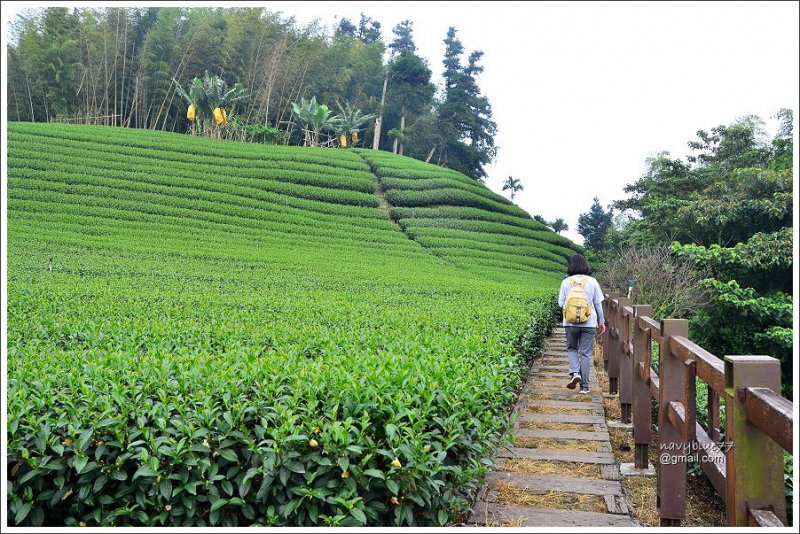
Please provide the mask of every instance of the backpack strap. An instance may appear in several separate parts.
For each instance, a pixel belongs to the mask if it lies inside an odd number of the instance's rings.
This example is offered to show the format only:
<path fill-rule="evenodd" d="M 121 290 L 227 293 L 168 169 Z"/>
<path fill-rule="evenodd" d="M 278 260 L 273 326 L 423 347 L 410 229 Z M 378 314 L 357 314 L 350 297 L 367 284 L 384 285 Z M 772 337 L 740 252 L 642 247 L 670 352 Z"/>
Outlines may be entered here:
<path fill-rule="evenodd" d="M 588 275 L 583 275 L 582 274 L 583 278 L 579 283 L 575 278 L 575 276 L 571 277 L 571 283 L 573 287 L 578 286 L 579 286 L 583 289 L 588 279 Z"/>

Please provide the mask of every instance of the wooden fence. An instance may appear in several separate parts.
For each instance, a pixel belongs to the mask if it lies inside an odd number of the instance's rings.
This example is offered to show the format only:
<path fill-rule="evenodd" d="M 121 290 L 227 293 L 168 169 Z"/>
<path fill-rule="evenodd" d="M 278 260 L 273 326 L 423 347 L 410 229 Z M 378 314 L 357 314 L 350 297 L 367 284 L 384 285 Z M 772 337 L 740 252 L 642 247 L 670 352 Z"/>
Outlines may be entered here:
<path fill-rule="evenodd" d="M 633 305 L 632 300 L 610 292 L 602 303 L 608 327 L 602 338 L 605 364 L 609 378 L 609 393 L 619 393 L 622 423 L 632 423 L 635 446 L 635 463 L 638 468 L 647 468 L 652 421 L 652 399 L 657 400 L 659 459 L 657 502 L 662 526 L 678 526 L 685 516 L 687 462 L 694 461 L 698 463 L 726 504 L 728 526 L 784 526 L 786 519 L 783 460 L 783 450 L 793 452 L 793 404 L 779 394 L 781 375 L 779 360 L 766 356 L 726 356 L 720 359 L 688 339 L 688 322 L 683 319 L 655 319 L 650 305 Z M 696 378 L 708 384 L 707 413 L 707 429 L 696 421 Z M 653 341 L 659 346 L 658 372 L 652 367 L 651 350 Z M 724 400 L 725 417 L 724 434 L 720 426 L 720 399 Z"/>

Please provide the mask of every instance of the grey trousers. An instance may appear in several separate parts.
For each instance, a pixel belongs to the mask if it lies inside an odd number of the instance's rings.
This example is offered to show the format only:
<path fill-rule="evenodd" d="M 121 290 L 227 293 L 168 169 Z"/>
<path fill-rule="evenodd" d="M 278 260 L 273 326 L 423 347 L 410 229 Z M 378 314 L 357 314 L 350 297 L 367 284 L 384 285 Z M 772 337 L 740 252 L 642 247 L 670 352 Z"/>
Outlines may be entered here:
<path fill-rule="evenodd" d="M 568 327 L 564 327 L 569 361 L 569 372 L 570 376 L 576 373 L 580 373 L 581 379 L 580 387 L 584 388 L 588 388 L 593 345 L 593 339 L 597 329 L 592 327 Z"/>

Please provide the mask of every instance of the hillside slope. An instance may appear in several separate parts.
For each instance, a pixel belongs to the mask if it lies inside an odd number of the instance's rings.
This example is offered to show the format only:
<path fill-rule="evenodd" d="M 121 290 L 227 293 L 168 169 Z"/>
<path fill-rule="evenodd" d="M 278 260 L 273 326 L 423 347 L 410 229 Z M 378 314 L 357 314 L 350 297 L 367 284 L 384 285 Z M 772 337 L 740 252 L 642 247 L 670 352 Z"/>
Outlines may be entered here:
<path fill-rule="evenodd" d="M 568 251 L 511 204 L 458 176 L 389 155 L 342 150 L 258 146 L 165 133 L 98 127 L 10 123 L 8 135 L 8 472 L 10 517 L 19 525 L 439 525 L 464 510 L 506 421 L 507 407 L 521 374 L 552 322 L 552 302 Z"/>

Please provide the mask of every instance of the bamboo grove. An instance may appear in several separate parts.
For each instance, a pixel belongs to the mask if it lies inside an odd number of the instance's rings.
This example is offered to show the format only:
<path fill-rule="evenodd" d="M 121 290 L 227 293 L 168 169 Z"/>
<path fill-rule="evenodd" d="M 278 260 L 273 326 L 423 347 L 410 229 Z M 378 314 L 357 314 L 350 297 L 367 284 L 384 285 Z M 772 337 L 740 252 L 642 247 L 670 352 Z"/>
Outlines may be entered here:
<path fill-rule="evenodd" d="M 237 126 L 249 127 L 248 140 L 303 145 L 303 134 L 293 126 L 293 105 L 311 97 L 333 110 L 359 111 L 371 119 L 362 131 L 347 135 L 347 145 L 373 148 L 376 121 L 379 125 L 379 147 L 457 170 L 479 180 L 485 177 L 484 166 L 493 159 L 495 127 L 489 102 L 479 91 L 475 77 L 480 71 L 481 51 L 474 51 L 462 62 L 464 50 L 452 27 L 446 36 L 441 89 L 432 84 L 432 66 L 416 54 L 412 21 L 403 21 L 390 32 L 382 32 L 381 23 L 363 15 L 357 23 L 344 18 L 332 32 L 316 24 L 301 27 L 294 19 L 259 8 L 51 8 L 23 11 L 12 24 L 8 54 L 8 118 L 13 121 L 85 123 L 184 132 L 195 126 L 187 116 L 187 103 L 180 92 L 207 71 L 232 87 L 240 83 L 247 97 L 236 103 Z"/>

